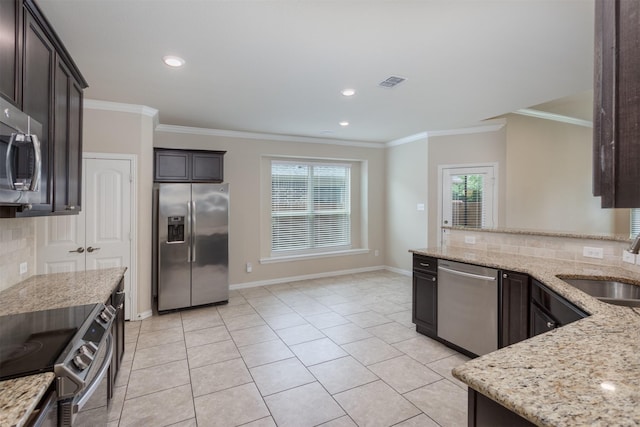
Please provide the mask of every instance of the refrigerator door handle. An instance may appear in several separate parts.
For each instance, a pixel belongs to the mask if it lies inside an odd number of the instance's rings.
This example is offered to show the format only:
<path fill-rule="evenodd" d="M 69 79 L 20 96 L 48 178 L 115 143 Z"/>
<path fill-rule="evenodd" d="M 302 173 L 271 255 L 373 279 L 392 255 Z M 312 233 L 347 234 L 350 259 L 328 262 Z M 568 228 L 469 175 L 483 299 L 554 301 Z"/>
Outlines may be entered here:
<path fill-rule="evenodd" d="M 187 250 L 187 262 L 191 262 L 192 253 L 191 252 L 192 247 L 191 249 L 193 239 L 192 234 L 192 217 L 191 202 L 187 202 L 187 230 L 186 234 L 188 239 Z"/>
<path fill-rule="evenodd" d="M 195 240 L 196 232 L 196 217 L 197 219 L 196 210 L 196 203 L 195 201 L 191 201 L 192 206 L 191 209 L 192 221 L 191 236 L 192 234 L 191 244 L 192 248 L 191 249 L 191 262 L 194 263 L 196 262 L 196 244 Z"/>

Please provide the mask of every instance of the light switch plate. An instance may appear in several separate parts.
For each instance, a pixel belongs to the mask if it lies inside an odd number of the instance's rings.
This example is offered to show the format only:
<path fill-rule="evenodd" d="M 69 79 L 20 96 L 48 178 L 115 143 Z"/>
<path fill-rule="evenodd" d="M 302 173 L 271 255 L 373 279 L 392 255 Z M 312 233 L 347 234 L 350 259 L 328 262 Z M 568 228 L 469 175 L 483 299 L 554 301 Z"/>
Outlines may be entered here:
<path fill-rule="evenodd" d="M 26 274 L 28 271 L 28 263 L 26 262 L 22 262 L 19 267 L 20 275 Z"/>
<path fill-rule="evenodd" d="M 623 250 L 623 262 L 629 263 L 631 264 L 635 264 L 636 260 L 636 255 L 625 250 L 624 252 Z"/>
<path fill-rule="evenodd" d="M 465 243 L 468 244 L 474 244 L 476 243 L 476 239 L 475 236 L 465 236 Z"/>

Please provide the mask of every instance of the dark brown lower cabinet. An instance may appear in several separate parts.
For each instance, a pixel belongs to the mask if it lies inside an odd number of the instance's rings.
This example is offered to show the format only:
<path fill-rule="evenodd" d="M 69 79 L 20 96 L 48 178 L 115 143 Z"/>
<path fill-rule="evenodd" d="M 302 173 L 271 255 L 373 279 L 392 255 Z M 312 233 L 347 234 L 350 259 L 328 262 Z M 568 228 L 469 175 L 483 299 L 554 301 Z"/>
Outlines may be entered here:
<path fill-rule="evenodd" d="M 111 364 L 109 371 L 109 396 L 113 397 L 115 385 L 115 380 L 120 369 L 125 348 L 125 327 L 124 306 L 125 302 L 124 283 L 124 279 L 122 279 L 119 284 L 113 292 L 110 298 L 109 302 L 116 310 L 116 314 L 112 328 L 112 338 L 114 341 L 114 349 Z"/>
<path fill-rule="evenodd" d="M 431 337 L 437 337 L 437 275 L 417 271 L 413 271 L 413 305 L 412 320 L 416 327 L 417 331 Z"/>
<path fill-rule="evenodd" d="M 469 387 L 468 392 L 468 427 L 523 427 L 536 426 L 534 424 L 503 406 Z"/>
<path fill-rule="evenodd" d="M 499 337 L 500 341 L 499 346 L 501 348 L 529 338 L 529 305 L 530 291 L 529 276 L 525 274 L 508 271 L 502 271 L 501 282 L 501 313 Z"/>

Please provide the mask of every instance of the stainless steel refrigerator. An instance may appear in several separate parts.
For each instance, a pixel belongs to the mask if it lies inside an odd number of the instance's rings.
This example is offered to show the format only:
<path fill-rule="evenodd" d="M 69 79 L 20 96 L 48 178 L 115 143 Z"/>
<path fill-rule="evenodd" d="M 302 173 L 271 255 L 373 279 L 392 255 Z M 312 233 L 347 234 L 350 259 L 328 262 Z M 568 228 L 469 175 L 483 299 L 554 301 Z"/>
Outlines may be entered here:
<path fill-rule="evenodd" d="M 228 301 L 229 295 L 228 272 L 228 220 L 229 192 L 228 184 L 164 183 L 155 185 L 154 189 L 156 212 L 155 253 L 156 261 L 155 276 L 158 312 Z"/>

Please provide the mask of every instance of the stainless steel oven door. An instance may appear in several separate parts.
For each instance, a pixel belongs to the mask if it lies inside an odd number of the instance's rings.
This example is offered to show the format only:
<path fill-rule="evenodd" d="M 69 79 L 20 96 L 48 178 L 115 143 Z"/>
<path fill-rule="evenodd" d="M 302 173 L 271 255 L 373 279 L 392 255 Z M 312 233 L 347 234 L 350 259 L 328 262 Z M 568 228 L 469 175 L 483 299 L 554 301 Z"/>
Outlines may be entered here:
<path fill-rule="evenodd" d="M 111 332 L 105 340 L 105 345 L 101 346 L 96 357 L 96 362 L 92 367 L 90 373 L 91 380 L 86 388 L 79 394 L 71 398 L 66 399 L 59 402 L 59 427 L 85 427 L 106 426 L 108 421 L 109 394 L 108 391 L 109 376 L 108 374 L 113 355 L 114 345 L 114 341 Z"/>

